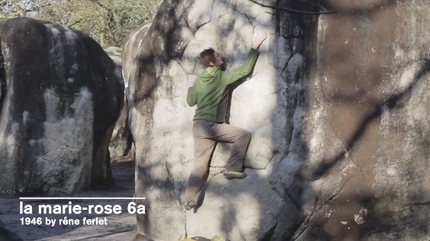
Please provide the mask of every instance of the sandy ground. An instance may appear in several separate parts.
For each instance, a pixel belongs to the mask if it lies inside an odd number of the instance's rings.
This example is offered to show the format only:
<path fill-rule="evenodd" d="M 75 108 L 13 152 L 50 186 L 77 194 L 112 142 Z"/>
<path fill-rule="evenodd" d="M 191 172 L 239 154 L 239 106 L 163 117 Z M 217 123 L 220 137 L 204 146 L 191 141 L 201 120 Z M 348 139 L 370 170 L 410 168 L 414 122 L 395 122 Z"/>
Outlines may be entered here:
<path fill-rule="evenodd" d="M 51 214 L 49 215 L 39 214 L 37 210 L 40 205 L 50 204 L 53 206 L 60 204 L 68 205 L 70 200 L 21 200 L 18 198 L 0 196 L 0 228 L 0 241 L 13 240 L 35 241 L 94 240 L 101 240 L 105 241 L 116 240 L 135 240 L 135 232 L 136 220 L 135 215 L 128 213 L 127 208 L 133 200 L 73 200 L 71 205 L 77 205 L 81 207 L 89 207 L 89 205 L 110 205 L 112 206 L 119 205 L 122 211 L 117 214 L 90 214 L 84 211 L 80 214 Z M 74 194 L 73 197 L 133 197 L 134 191 L 134 161 L 126 159 L 118 162 L 112 163 L 112 170 L 115 183 L 114 187 L 107 188 Z M 78 220 L 81 224 L 73 225 L 59 224 L 59 220 L 64 218 Z M 33 209 L 33 215 L 25 214 L 20 214 L 20 201 L 22 201 L 22 212 L 26 205 L 31 205 Z M 91 225 L 82 225 L 83 218 L 108 223 L 106 224 L 102 223 Z M 35 217 L 33 224 L 25 225 L 25 218 L 31 218 Z M 56 220 L 56 223 L 52 226 L 47 224 L 47 219 Z"/>

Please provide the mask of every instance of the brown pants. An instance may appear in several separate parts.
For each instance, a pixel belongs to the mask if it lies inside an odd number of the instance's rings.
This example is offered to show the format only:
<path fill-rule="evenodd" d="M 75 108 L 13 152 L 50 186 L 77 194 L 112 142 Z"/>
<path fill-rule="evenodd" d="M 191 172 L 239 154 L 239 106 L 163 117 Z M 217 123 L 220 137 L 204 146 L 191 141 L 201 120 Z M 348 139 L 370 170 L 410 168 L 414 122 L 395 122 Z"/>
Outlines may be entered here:
<path fill-rule="evenodd" d="M 199 120 L 195 120 L 193 126 L 194 148 L 194 165 L 190 175 L 185 193 L 184 202 L 189 202 L 194 205 L 197 204 L 199 198 L 202 190 L 206 182 L 207 175 L 208 175 L 211 158 L 216 146 L 216 142 L 223 142 L 234 143 L 225 169 L 231 171 L 242 171 L 244 161 L 249 144 L 251 140 L 251 133 L 246 130 L 226 124 L 219 124 L 211 121 Z"/>

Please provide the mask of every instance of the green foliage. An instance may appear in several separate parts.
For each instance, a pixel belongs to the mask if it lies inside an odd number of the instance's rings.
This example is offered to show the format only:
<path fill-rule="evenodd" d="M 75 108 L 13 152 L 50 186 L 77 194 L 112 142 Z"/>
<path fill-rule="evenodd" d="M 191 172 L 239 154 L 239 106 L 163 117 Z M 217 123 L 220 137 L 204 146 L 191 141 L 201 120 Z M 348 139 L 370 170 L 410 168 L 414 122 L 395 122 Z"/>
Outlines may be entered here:
<path fill-rule="evenodd" d="M 121 46 L 128 35 L 145 21 L 153 17 L 161 4 L 162 0 L 83 0 L 41 0 L 33 2 L 32 8 L 32 13 L 37 12 L 31 17 L 55 22 L 83 31 L 89 35 L 103 46 Z M 0 18 L 5 17 L 27 16 L 30 11 L 25 9 L 19 4 L 17 0 L 12 0 L 16 3 L 9 6 L 8 12 L 4 11 L 0 12 Z M 10 1 L 0 0 L 0 5 Z M 26 1 L 21 0 L 21 3 Z"/>

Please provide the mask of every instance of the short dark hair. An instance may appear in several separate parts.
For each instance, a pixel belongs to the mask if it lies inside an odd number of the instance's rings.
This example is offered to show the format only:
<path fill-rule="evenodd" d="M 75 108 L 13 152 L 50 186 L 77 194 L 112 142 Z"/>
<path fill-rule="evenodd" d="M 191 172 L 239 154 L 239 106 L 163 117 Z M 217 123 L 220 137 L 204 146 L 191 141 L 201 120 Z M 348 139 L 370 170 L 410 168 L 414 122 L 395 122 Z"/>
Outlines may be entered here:
<path fill-rule="evenodd" d="M 215 54 L 215 50 L 211 48 L 207 49 L 206 49 L 200 53 L 199 58 L 200 61 L 203 67 L 204 68 L 212 66 L 210 63 L 215 63 L 216 61 Z"/>

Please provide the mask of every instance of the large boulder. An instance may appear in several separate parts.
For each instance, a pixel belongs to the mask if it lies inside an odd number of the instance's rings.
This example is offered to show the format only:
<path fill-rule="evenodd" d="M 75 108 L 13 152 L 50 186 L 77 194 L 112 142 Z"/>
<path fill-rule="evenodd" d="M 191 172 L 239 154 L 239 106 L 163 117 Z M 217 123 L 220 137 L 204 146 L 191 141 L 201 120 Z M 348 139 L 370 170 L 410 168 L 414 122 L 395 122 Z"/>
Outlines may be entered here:
<path fill-rule="evenodd" d="M 123 104 L 123 83 L 120 70 L 96 42 L 83 33 L 54 23 L 26 18 L 14 18 L 0 23 L 1 56 L 0 78 L 2 86 L 0 94 L 0 155 L 0 193 L 47 193 L 51 195 L 69 194 L 87 188 L 92 184 L 103 184 L 111 180 L 108 147 L 113 128 Z"/>
<path fill-rule="evenodd" d="M 131 128 L 136 145 L 136 197 L 146 197 L 147 215 L 137 215 L 138 232 L 163 240 L 173 240 L 187 236 L 201 236 L 210 237 L 217 235 L 230 240 L 288 240 L 301 223 L 300 197 L 301 183 L 293 178 L 306 154 L 301 137 L 304 103 L 305 39 L 310 39 L 315 17 L 287 14 L 263 7 L 251 1 L 180 0 L 163 2 L 150 27 L 146 26 L 132 34 L 123 51 L 123 76 L 129 83 L 127 94 L 130 112 Z M 189 85 L 202 70 L 196 58 L 203 49 L 212 47 L 226 56 L 227 68 L 237 67 L 245 58 L 250 48 L 254 31 L 266 31 L 270 37 L 260 48 L 261 54 L 253 72 L 253 76 L 234 87 L 230 111 L 230 123 L 249 130 L 253 135 L 245 164 L 249 175 L 246 179 L 228 181 L 221 176 L 231 145 L 219 144 L 212 160 L 206 193 L 201 207 L 195 212 L 185 212 L 180 202 L 193 162 L 192 120 L 195 108 L 187 107 L 186 94 Z"/>
<path fill-rule="evenodd" d="M 137 215 L 138 232 L 158 239 L 171 240 L 187 236 L 211 237 L 216 234 L 230 240 L 354 240 L 428 240 L 430 236 L 430 175 L 427 170 L 429 165 L 430 116 L 426 111 L 429 105 L 430 37 L 427 27 L 430 17 L 430 3 L 424 0 L 316 1 L 308 7 L 309 1 L 278 1 L 276 8 L 268 7 L 273 1 L 212 1 L 165 0 L 150 28 L 136 32 L 124 50 L 130 61 L 122 70 L 130 82 L 128 93 L 131 127 L 136 143 L 136 196 L 146 198 L 147 215 Z M 225 144 L 218 146 L 211 164 L 209 179 L 202 205 L 196 212 L 184 212 L 181 206 L 181 199 L 193 161 L 192 120 L 194 109 L 187 106 L 185 100 L 188 84 L 202 71 L 195 56 L 206 47 L 213 47 L 226 55 L 228 68 L 236 67 L 244 58 L 249 48 L 252 33 L 264 29 L 270 36 L 261 48 L 261 54 L 252 77 L 234 88 L 231 102 L 230 123 L 251 130 L 253 136 L 246 162 L 248 177 L 243 180 L 226 181 L 221 174 L 230 146 Z M 323 3 L 336 10 L 337 14 L 318 16 L 305 16 L 282 11 L 288 7 L 303 9 Z"/>

